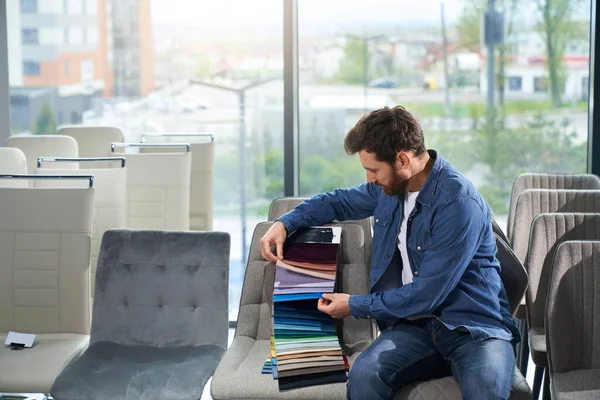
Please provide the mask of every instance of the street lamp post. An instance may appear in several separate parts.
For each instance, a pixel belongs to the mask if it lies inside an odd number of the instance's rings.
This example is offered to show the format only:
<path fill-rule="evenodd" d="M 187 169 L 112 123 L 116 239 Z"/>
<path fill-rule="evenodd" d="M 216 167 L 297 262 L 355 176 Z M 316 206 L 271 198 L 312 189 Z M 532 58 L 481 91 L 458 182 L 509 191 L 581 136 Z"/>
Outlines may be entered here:
<path fill-rule="evenodd" d="M 246 140 L 245 103 L 246 91 L 281 78 L 268 78 L 261 80 L 255 81 L 239 88 L 234 88 L 200 80 L 190 80 L 191 84 L 199 85 L 216 89 L 228 91 L 234 93 L 238 96 L 239 114 L 239 141 L 240 163 L 239 171 L 240 177 L 240 207 L 242 246 L 242 263 L 246 262 L 247 253 L 246 234 L 247 230 L 246 215 L 246 182 L 245 178 L 246 166 L 246 153 L 245 146 Z"/>
<path fill-rule="evenodd" d="M 346 37 L 363 42 L 363 74 L 364 96 L 364 110 L 366 114 L 368 108 L 367 104 L 368 86 L 368 42 L 373 41 L 379 40 L 384 37 L 383 35 L 365 36 L 363 37 L 351 34 L 346 34 Z"/>
<path fill-rule="evenodd" d="M 446 31 L 445 14 L 445 4 L 443 0 L 441 2 L 441 19 L 442 39 L 443 53 L 444 63 L 445 87 L 445 116 L 448 117 L 450 116 L 450 103 L 449 86 L 450 82 L 449 77 L 448 54 L 447 45 L 448 47 Z"/>

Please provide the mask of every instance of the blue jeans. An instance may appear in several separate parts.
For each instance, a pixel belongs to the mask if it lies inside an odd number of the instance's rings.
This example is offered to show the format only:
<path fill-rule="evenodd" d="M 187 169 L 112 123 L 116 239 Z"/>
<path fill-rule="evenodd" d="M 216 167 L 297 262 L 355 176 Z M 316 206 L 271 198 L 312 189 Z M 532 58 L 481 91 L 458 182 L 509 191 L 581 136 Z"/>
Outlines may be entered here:
<path fill-rule="evenodd" d="M 429 318 L 411 322 L 403 321 L 384 330 L 380 335 L 355 361 L 349 373 L 346 398 L 354 400 L 392 399 L 397 390 L 412 382 L 427 380 L 453 375 L 460 385 L 464 400 L 493 400 L 509 398 L 515 366 L 514 350 L 510 342 L 497 339 L 491 339 L 475 342 L 469 332 L 456 330 L 451 331 L 435 318 Z"/>

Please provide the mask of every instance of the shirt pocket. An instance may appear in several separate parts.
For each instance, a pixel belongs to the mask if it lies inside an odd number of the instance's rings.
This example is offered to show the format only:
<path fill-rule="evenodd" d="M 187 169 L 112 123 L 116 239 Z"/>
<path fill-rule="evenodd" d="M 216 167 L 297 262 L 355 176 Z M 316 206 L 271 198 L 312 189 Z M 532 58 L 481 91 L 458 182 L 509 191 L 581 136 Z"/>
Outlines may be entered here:
<path fill-rule="evenodd" d="M 374 221 L 374 228 L 381 227 L 386 227 L 390 222 L 390 215 L 388 212 L 381 210 L 376 210 L 374 214 L 374 218 L 373 223 Z"/>

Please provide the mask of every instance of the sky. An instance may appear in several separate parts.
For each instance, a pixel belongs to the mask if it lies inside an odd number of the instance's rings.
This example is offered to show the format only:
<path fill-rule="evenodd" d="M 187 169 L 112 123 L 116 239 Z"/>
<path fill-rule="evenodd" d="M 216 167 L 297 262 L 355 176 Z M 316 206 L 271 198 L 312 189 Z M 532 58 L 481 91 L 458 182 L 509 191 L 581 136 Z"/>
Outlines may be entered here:
<path fill-rule="evenodd" d="M 417 25 L 432 25 L 440 22 L 440 4 L 441 0 L 299 0 L 299 20 L 300 30 L 304 26 L 318 26 L 325 29 L 340 26 L 381 23 L 386 24 L 394 23 L 409 27 Z M 226 27 L 250 28 L 254 26 L 282 27 L 283 0 L 152 0 L 153 22 L 163 24 L 172 24 L 221 28 Z M 466 0 L 444 0 L 446 9 L 446 17 L 449 25 L 456 21 Z"/>

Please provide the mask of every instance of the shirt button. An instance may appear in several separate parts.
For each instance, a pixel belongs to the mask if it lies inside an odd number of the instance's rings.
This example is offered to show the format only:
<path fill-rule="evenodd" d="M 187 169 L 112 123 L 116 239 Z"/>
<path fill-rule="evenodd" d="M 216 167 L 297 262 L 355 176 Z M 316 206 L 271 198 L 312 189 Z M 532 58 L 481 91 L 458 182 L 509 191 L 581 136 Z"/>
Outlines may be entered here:
<path fill-rule="evenodd" d="M 417 250 L 420 251 L 421 251 L 421 246 L 417 246 Z"/>
<path fill-rule="evenodd" d="M 375 219 L 375 222 L 378 223 L 379 221 L 379 219 Z"/>
<path fill-rule="evenodd" d="M 419 272 L 418 271 L 414 271 L 414 275 L 417 276 L 419 275 Z"/>

